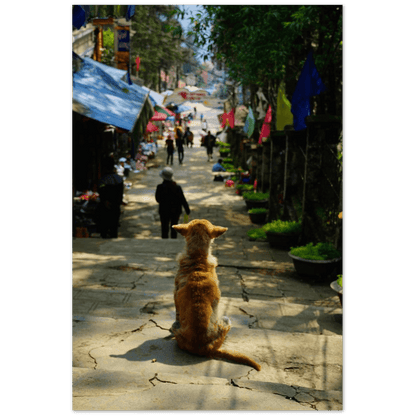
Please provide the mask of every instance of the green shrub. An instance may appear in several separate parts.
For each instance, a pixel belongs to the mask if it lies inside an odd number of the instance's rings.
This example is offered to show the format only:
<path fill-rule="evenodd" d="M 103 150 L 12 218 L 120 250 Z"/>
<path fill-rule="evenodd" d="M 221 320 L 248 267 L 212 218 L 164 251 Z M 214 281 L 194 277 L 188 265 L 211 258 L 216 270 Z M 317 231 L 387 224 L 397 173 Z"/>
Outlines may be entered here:
<path fill-rule="evenodd" d="M 248 211 L 249 214 L 263 214 L 268 212 L 269 211 L 265 208 L 253 208 Z"/>
<path fill-rule="evenodd" d="M 225 171 L 231 171 L 229 170 L 234 169 L 234 166 L 231 164 L 227 163 L 223 163 L 223 167 L 227 170 Z"/>
<path fill-rule="evenodd" d="M 254 186 L 250 184 L 238 184 L 236 187 L 236 189 L 243 191 L 250 191 L 254 189 Z"/>
<path fill-rule="evenodd" d="M 314 246 L 312 242 L 307 245 L 295 248 L 292 247 L 290 253 L 295 256 L 306 259 L 311 260 L 329 260 L 341 257 L 341 255 L 331 244 L 325 243 L 319 243 Z"/>
<path fill-rule="evenodd" d="M 218 142 L 220 148 L 226 148 L 228 151 L 231 145 L 230 143 L 220 142 Z"/>
<path fill-rule="evenodd" d="M 261 228 L 254 228 L 256 229 L 251 229 L 247 231 L 247 234 L 249 238 L 254 239 L 266 239 L 267 237 L 265 231 Z"/>
<path fill-rule="evenodd" d="M 341 274 L 337 276 L 337 281 L 338 285 L 342 287 L 342 281 L 343 275 Z"/>
<path fill-rule="evenodd" d="M 224 164 L 232 164 L 234 168 L 234 164 L 232 163 L 234 163 L 232 158 L 226 157 L 228 158 L 224 158 L 223 161 Z"/>
<path fill-rule="evenodd" d="M 269 199 L 269 193 L 262 193 L 248 192 L 244 192 L 243 194 L 243 198 L 247 200 L 254 200 L 259 201 Z"/>
<path fill-rule="evenodd" d="M 266 231 L 280 233 L 288 234 L 297 233 L 301 231 L 301 224 L 300 222 L 292 221 L 288 221 L 276 220 L 271 222 L 264 225 L 263 228 Z"/>

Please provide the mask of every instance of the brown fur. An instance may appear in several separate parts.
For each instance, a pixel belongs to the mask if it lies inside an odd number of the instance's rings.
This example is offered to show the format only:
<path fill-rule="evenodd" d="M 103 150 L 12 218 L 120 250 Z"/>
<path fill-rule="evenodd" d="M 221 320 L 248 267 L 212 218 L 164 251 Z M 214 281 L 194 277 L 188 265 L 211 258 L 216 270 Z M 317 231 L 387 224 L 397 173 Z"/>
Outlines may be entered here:
<path fill-rule="evenodd" d="M 172 325 L 171 332 L 174 334 L 180 348 L 195 354 L 212 358 L 222 358 L 248 365 L 260 372 L 261 366 L 247 356 L 234 351 L 219 350 L 225 338 L 231 327 L 228 317 L 218 318 L 218 306 L 221 294 L 215 269 L 217 265 L 217 259 L 211 255 L 211 245 L 212 239 L 216 238 L 226 232 L 227 228 L 212 225 L 208 220 L 194 220 L 186 224 L 172 226 L 186 238 L 186 251 L 178 257 L 179 267 L 175 280 L 174 298 L 176 310 L 176 322 Z"/>

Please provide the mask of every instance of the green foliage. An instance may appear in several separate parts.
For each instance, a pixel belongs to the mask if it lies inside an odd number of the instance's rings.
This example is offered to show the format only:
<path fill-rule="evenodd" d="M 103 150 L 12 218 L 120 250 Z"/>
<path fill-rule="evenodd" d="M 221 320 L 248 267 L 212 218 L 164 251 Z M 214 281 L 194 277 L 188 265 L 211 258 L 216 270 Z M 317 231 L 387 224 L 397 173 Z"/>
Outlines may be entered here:
<path fill-rule="evenodd" d="M 249 214 L 264 214 L 268 212 L 269 211 L 265 208 L 253 208 L 248 211 Z"/>
<path fill-rule="evenodd" d="M 247 234 L 249 238 L 257 240 L 258 239 L 266 239 L 267 237 L 266 233 L 265 232 L 262 228 L 254 228 L 256 229 L 251 229 L 247 231 Z"/>
<path fill-rule="evenodd" d="M 269 193 L 262 193 L 248 192 L 244 192 L 243 194 L 243 198 L 247 200 L 254 201 L 260 201 L 264 200 L 269 199 Z"/>
<path fill-rule="evenodd" d="M 276 220 L 271 222 L 264 225 L 263 229 L 268 232 L 273 232 L 286 234 L 290 234 L 299 233 L 301 230 L 301 224 L 300 222 L 292 221 L 288 221 Z"/>
<path fill-rule="evenodd" d="M 218 143 L 220 148 L 220 152 L 223 149 L 228 150 L 230 149 L 231 145 L 230 143 L 227 143 L 219 141 Z"/>
<path fill-rule="evenodd" d="M 337 276 L 337 282 L 339 286 L 343 287 L 342 284 L 343 275 L 341 274 Z"/>
<path fill-rule="evenodd" d="M 232 164 L 227 163 L 223 163 L 223 167 L 227 170 L 225 171 L 232 171 L 230 170 L 235 168 L 234 167 Z"/>
<path fill-rule="evenodd" d="M 331 244 L 325 243 L 319 243 L 314 246 L 312 242 L 307 245 L 295 248 L 291 248 L 290 253 L 295 256 L 306 259 L 311 260 L 329 260 L 341 257 L 341 255 Z"/>
<path fill-rule="evenodd" d="M 238 184 L 237 186 L 236 184 L 236 189 L 242 191 L 246 191 L 248 192 L 253 190 L 254 188 L 254 186 L 250 184 Z"/>
<path fill-rule="evenodd" d="M 228 164 L 234 164 L 233 159 L 231 158 L 227 158 L 229 157 L 223 159 L 223 163 Z"/>

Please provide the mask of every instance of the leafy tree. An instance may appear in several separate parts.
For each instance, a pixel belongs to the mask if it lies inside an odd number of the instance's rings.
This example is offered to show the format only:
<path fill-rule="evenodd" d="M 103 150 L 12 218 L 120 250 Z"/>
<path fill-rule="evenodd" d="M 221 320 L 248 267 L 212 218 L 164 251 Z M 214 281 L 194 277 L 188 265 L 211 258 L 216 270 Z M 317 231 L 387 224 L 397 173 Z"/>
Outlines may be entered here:
<path fill-rule="evenodd" d="M 212 58 L 225 64 L 231 79 L 250 89 L 252 102 L 256 91 L 260 85 L 274 108 L 278 85 L 285 80 L 287 96 L 290 100 L 309 50 L 313 49 L 316 66 L 328 90 L 317 99 L 318 112 L 329 112 L 333 114 L 341 114 L 342 62 L 342 6 L 326 6 L 274 5 L 258 6 L 254 5 L 240 6 L 229 5 L 219 6 L 204 6 L 204 11 L 191 18 L 193 24 L 191 32 L 194 36 L 197 46 L 206 46 Z M 185 9 L 176 8 L 175 14 L 183 17 L 186 13 Z M 175 31 L 179 36 L 181 31 Z"/>

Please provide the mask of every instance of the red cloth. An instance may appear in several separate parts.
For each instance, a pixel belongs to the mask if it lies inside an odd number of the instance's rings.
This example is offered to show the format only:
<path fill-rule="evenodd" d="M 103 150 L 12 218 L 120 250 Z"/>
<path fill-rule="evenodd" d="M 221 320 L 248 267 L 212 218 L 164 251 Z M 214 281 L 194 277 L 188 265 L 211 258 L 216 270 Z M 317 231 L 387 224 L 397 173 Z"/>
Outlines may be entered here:
<path fill-rule="evenodd" d="M 152 123 L 149 121 L 147 125 L 146 132 L 154 132 L 159 130 L 157 126 L 156 126 Z"/>
<path fill-rule="evenodd" d="M 149 120 L 154 121 L 163 121 L 167 118 L 167 114 L 160 113 L 157 111 L 155 111 L 155 112 L 151 119 Z"/>
<path fill-rule="evenodd" d="M 140 57 L 137 57 L 135 63 L 136 61 L 137 71 L 137 72 L 139 71 L 140 63 L 141 62 Z"/>
<path fill-rule="evenodd" d="M 230 128 L 234 128 L 235 123 L 234 114 L 234 109 L 232 109 L 229 113 L 225 113 L 221 116 L 222 120 L 222 123 L 221 128 L 224 128 L 228 121 Z"/>
<path fill-rule="evenodd" d="M 270 104 L 264 120 L 259 138 L 258 144 L 262 144 L 262 139 L 265 138 L 269 137 L 270 133 L 270 126 L 272 119 L 272 112 Z"/>

